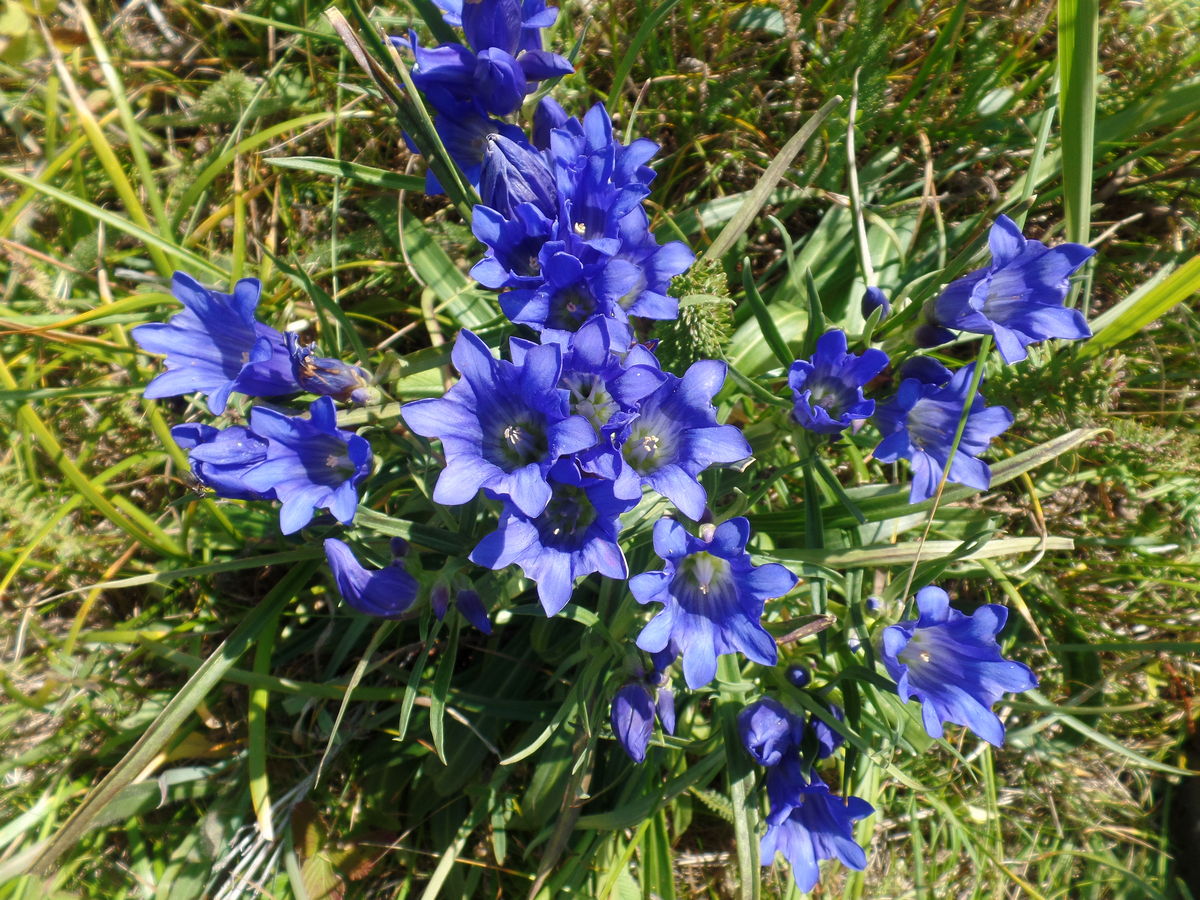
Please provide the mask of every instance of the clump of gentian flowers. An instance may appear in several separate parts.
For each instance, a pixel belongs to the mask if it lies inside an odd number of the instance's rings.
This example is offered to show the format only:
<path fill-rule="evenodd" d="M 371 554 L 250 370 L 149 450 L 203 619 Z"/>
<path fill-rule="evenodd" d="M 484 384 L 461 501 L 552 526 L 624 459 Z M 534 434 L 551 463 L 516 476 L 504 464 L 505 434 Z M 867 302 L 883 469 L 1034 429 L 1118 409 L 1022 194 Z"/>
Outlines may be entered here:
<path fill-rule="evenodd" d="M 784 564 L 752 562 L 750 521 L 725 513 L 701 480 L 713 469 L 750 463 L 754 451 L 738 427 L 723 421 L 716 401 L 726 382 L 726 361 L 697 359 L 680 376 L 664 370 L 647 333 L 680 314 L 671 281 L 691 267 L 694 253 L 680 241 L 659 242 L 646 209 L 657 145 L 645 138 L 622 144 L 602 103 L 574 119 L 548 94 L 535 105 L 529 134 L 513 120 L 539 83 L 574 71 L 569 60 L 543 48 L 542 32 L 558 15 L 541 0 L 434 0 L 465 42 L 423 47 L 414 31 L 398 41 L 414 54 L 413 81 L 433 110 L 438 135 L 480 197 L 470 227 L 485 249 L 470 271 L 479 284 L 498 291 L 497 306 L 526 336 L 512 338 L 499 358 L 478 334 L 460 330 L 450 357 L 460 377 L 443 395 L 404 403 L 400 415 L 410 431 L 439 445 L 443 464 L 432 490 L 433 503 L 458 507 L 483 498 L 497 511 L 496 527 L 464 555 L 474 566 L 497 571 L 515 566 L 531 584 L 547 617 L 576 602 L 579 580 L 596 575 L 627 584 L 629 598 L 647 609 L 628 664 L 615 675 L 609 721 L 611 736 L 638 765 L 648 760 L 656 720 L 667 736 L 676 733 L 675 668 L 690 692 L 711 690 L 721 656 L 736 654 L 764 668 L 780 665 L 778 642 L 763 620 L 800 581 Z M 373 404 L 379 399 L 368 372 L 256 320 L 260 282 L 243 278 L 227 295 L 176 272 L 171 287 L 184 309 L 164 324 L 141 325 L 131 332 L 143 351 L 165 355 L 166 369 L 144 389 L 148 399 L 201 394 L 204 415 L 228 417 L 223 428 L 199 421 L 174 425 L 171 436 L 187 451 L 194 479 L 218 497 L 244 502 L 278 502 L 281 533 L 322 544 L 335 588 L 351 610 L 380 618 L 406 618 L 426 600 L 437 620 L 446 615 L 453 590 L 458 611 L 487 636 L 494 630 L 486 604 L 461 575 L 420 579 L 408 570 L 408 544 L 395 538 L 386 564 L 368 544 L 357 552 L 336 534 L 352 523 L 375 459 L 366 437 L 339 426 L 337 404 Z M 840 329 L 828 330 L 785 374 L 792 401 L 789 423 L 809 450 L 868 426 L 879 430 L 875 460 L 910 463 L 910 503 L 936 498 L 944 481 L 987 490 L 992 473 L 981 457 L 1014 420 L 1007 408 L 985 405 L 974 362 L 952 371 L 936 358 L 900 352 L 888 399 L 867 396 L 888 376 L 889 354 Z M 816 770 L 838 750 L 851 725 L 836 705 L 811 695 L 830 715 L 804 717 L 766 694 L 746 704 L 735 719 L 743 748 L 763 770 L 768 812 L 760 846 L 765 866 L 781 852 L 803 892 L 817 885 L 822 859 L 861 870 L 868 860 L 851 829 L 874 811 L 861 797 L 835 795 Z M 939 739 L 947 722 L 962 725 L 993 745 L 1003 744 L 1004 724 L 992 709 L 1007 694 L 1031 689 L 1038 681 L 1028 666 L 1004 658 L 997 640 L 1008 612 L 990 603 L 966 616 L 934 585 L 916 592 L 917 617 L 884 626 L 877 632 L 879 660 L 902 701 L 917 700 L 927 735 Z M 1051 338 L 1082 339 L 1091 334 L 1081 314 L 1064 306 L 1071 276 L 1094 252 L 1074 243 L 1047 248 L 1000 215 L 989 234 L 992 263 L 947 285 L 925 309 L 922 343 L 937 344 L 960 332 L 991 335 L 1005 364 L 1026 359 L 1028 345 Z M 663 567 L 632 574 L 621 541 L 633 512 L 658 509 L 652 542 Z M 895 314 L 883 288 L 870 285 L 861 296 L 862 317 L 877 323 Z M 809 692 L 814 673 L 787 660 L 781 683 Z M 234 395 L 271 400 L 246 411 Z M 313 395 L 305 414 L 288 404 Z"/>

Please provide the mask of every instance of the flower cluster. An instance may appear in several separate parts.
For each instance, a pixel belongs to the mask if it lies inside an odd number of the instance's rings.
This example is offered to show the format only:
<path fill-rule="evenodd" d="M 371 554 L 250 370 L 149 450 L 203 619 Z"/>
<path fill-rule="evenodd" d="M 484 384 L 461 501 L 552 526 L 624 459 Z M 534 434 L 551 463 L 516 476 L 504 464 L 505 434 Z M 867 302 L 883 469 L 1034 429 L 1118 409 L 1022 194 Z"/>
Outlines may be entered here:
<path fill-rule="evenodd" d="M 313 348 L 300 345 L 293 334 L 284 335 L 254 318 L 262 288 L 257 279 L 238 280 L 232 295 L 211 290 L 180 271 L 172 279 L 173 294 L 185 307 L 167 322 L 137 326 L 130 334 L 144 351 L 166 355 L 167 371 L 154 378 L 145 389 L 145 397 L 158 398 L 202 392 L 212 415 L 223 415 L 234 392 L 251 397 L 275 397 L 306 392 L 317 395 L 306 418 L 261 405 L 250 409 L 248 425 L 230 425 L 222 429 L 198 422 L 173 426 L 172 437 L 187 452 L 194 478 L 223 498 L 280 502 L 280 529 L 285 535 L 298 532 L 312 521 L 316 509 L 327 509 L 339 523 L 352 523 L 358 504 L 358 486 L 370 472 L 373 457 L 367 439 L 338 427 L 333 397 L 361 402 L 368 398 L 369 377 L 363 369 L 332 359 L 316 357 Z M 326 547 L 340 592 L 352 607 L 379 615 L 396 615 L 415 595 L 415 582 L 401 569 L 393 568 L 368 576 L 344 543 L 330 540 Z"/>
<path fill-rule="evenodd" d="M 742 709 L 738 715 L 738 730 L 747 753 L 759 764 L 767 768 L 766 788 L 770 805 L 766 831 L 759 844 L 763 865 L 772 865 L 777 852 L 782 853 L 791 865 L 797 887 L 802 891 L 812 891 L 819 878 L 819 861 L 837 858 L 849 868 L 860 870 L 866 866 L 866 853 L 853 838 L 852 823 L 874 812 L 870 804 L 858 797 L 837 798 L 804 760 L 803 747 L 811 739 L 817 760 L 831 756 L 840 741 L 832 739 L 833 732 L 826 726 L 820 733 L 814 726 L 823 723 L 814 718 L 807 726 L 804 720 L 773 698 L 763 697 Z"/>
<path fill-rule="evenodd" d="M 631 342 L 630 315 L 650 319 L 675 319 L 679 302 L 668 294 L 671 278 L 687 270 L 695 257 L 681 241 L 660 245 L 650 230 L 648 217 L 641 204 L 655 174 L 646 164 L 659 149 L 655 143 L 641 138 L 626 146 L 614 138 L 611 121 L 603 105 L 597 103 L 582 119 L 564 118 L 548 131 L 549 145 L 540 150 L 500 134 L 489 135 L 482 168 L 481 205 L 475 208 L 472 225 L 475 236 L 488 248 L 485 257 L 471 270 L 474 277 L 489 288 L 501 289 L 500 304 L 508 318 L 537 330 L 576 331 L 585 321 L 599 316 L 616 344 Z"/>
<path fill-rule="evenodd" d="M 479 186 L 481 166 L 490 135 L 502 134 L 524 143 L 524 136 L 518 128 L 498 118 L 516 113 L 529 93 L 543 80 L 573 73 L 573 65 L 563 57 L 543 49 L 541 31 L 555 22 L 559 10 L 546 7 L 544 0 L 443 0 L 438 3 L 449 26 L 462 28 L 467 44 L 451 43 L 424 49 L 412 30 L 407 40 L 416 61 L 411 77 L 434 111 L 434 125 L 449 154 L 474 186 Z M 441 191 L 432 175 L 427 176 L 429 193 Z M 404 39 L 392 38 L 395 43 L 402 44 Z"/>

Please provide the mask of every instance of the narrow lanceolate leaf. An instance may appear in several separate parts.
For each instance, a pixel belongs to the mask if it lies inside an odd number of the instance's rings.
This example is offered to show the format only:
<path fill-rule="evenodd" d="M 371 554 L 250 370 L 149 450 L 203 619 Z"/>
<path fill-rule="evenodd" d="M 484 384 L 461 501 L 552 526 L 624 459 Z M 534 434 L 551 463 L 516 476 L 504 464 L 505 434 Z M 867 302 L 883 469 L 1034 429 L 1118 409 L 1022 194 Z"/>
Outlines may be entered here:
<path fill-rule="evenodd" d="M 148 764 L 265 628 L 297 594 L 316 568 L 316 563 L 310 561 L 291 568 L 232 633 L 196 671 L 156 717 L 128 753 L 90 793 L 63 826 L 45 843 L 31 860 L 26 871 L 43 876 L 54 873 L 57 860 L 74 846 L 109 803 L 140 775 Z"/>
<path fill-rule="evenodd" d="M 907 565 L 917 560 L 930 561 L 949 557 L 964 560 L 992 558 L 1024 554 L 1040 551 L 1070 551 L 1075 547 L 1073 539 L 1062 537 L 1019 537 L 995 539 L 977 547 L 967 547 L 967 552 L 959 554 L 964 542 L 952 540 L 932 540 L 891 544 L 882 544 L 850 549 L 778 549 L 762 557 L 784 561 L 800 562 L 836 568 L 868 568 Z"/>
<path fill-rule="evenodd" d="M 1064 185 L 1064 202 L 1068 240 L 1086 244 L 1089 238 L 1095 120 L 1099 0 L 1060 0 L 1058 7 L 1058 64 L 1060 83 L 1059 111 L 1062 139 L 1062 166 Z"/>
<path fill-rule="evenodd" d="M 1190 298 L 1200 291 L 1200 256 L 1196 256 L 1179 268 L 1162 277 L 1156 276 L 1131 295 L 1092 321 L 1094 337 L 1080 347 L 1079 354 L 1084 359 L 1095 357 L 1131 337 L 1166 313 L 1176 305 Z"/>
<path fill-rule="evenodd" d="M 703 252 L 702 257 L 718 259 L 731 249 L 741 235 L 745 232 L 793 161 L 835 107 L 842 102 L 841 96 L 835 96 L 825 103 L 784 146 L 746 197 L 742 204 L 709 248 Z"/>
<path fill-rule="evenodd" d="M 425 183 L 422 177 L 391 172 L 387 170 L 351 162 L 323 157 L 299 157 L 269 158 L 263 159 L 267 164 L 278 167 L 311 172 L 318 174 L 339 177 L 362 184 L 387 190 L 402 190 L 423 192 Z"/>

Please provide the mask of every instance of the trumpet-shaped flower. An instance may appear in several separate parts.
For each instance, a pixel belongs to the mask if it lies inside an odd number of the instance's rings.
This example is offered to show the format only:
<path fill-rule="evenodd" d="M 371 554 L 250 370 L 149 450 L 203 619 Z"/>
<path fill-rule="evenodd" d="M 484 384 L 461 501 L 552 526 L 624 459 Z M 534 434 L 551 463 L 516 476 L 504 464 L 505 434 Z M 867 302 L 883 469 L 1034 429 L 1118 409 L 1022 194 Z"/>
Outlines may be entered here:
<path fill-rule="evenodd" d="M 186 308 L 165 323 L 145 324 L 132 329 L 131 335 L 144 351 L 166 355 L 167 371 L 152 379 L 143 393 L 148 398 L 161 398 L 196 392 L 206 394 L 209 411 L 215 415 L 223 414 L 230 394 L 235 391 L 253 397 L 271 397 L 298 391 L 282 333 L 254 320 L 262 286 L 256 278 L 241 279 L 231 295 L 208 289 L 183 272 L 174 273 L 171 292 Z"/>
<path fill-rule="evenodd" d="M 218 496 L 234 499 L 255 500 L 267 500 L 276 498 L 272 487 L 264 491 L 254 490 L 245 483 L 245 475 L 253 468 L 266 460 L 268 442 L 243 426 L 233 426 L 221 429 L 199 423 L 187 423 L 171 427 L 172 437 L 179 446 L 188 451 L 192 474 L 201 484 L 214 490 Z"/>
<path fill-rule="evenodd" d="M 646 687 L 639 683 L 631 683 L 622 687 L 614 697 L 611 708 L 610 719 L 614 734 L 623 748 L 636 764 L 644 761 L 653 729 L 655 714 L 655 705 Z"/>
<path fill-rule="evenodd" d="M 348 545 L 338 539 L 330 538 L 324 541 L 324 549 L 340 595 L 351 608 L 367 615 L 389 618 L 400 616 L 412 606 L 418 591 L 418 581 L 404 569 L 403 557 L 406 549 L 398 538 L 393 543 L 393 562 L 382 569 L 370 570 L 361 565 Z"/>
<path fill-rule="evenodd" d="M 447 461 L 433 492 L 434 501 L 452 506 L 470 501 L 481 487 L 507 499 L 528 519 L 540 516 L 551 500 L 552 490 L 548 480 L 550 469 L 560 457 L 588 449 L 597 439 L 591 424 L 581 416 L 569 415 L 566 393 L 559 388 L 562 366 L 560 347 L 553 344 L 533 347 L 524 354 L 520 364 L 497 360 L 478 337 L 464 328 L 455 343 L 451 358 L 463 377 L 441 398 L 420 400 L 404 405 L 401 414 L 416 434 L 441 440 Z"/>
<path fill-rule="evenodd" d="M 862 388 L 888 364 L 888 355 L 881 350 L 871 348 L 860 354 L 848 354 L 846 334 L 840 330 L 834 330 L 820 336 L 811 360 L 796 360 L 789 370 L 788 382 L 794 397 L 793 418 L 805 428 L 820 434 L 839 434 L 855 420 L 869 418 L 875 410 L 875 400 L 864 399 Z"/>
<path fill-rule="evenodd" d="M 752 450 L 736 426 L 716 424 L 716 411 L 711 401 L 723 384 L 726 370 L 724 362 L 703 359 L 689 367 L 682 378 L 667 373 L 663 384 L 641 401 L 636 415 L 628 420 L 617 437 L 621 449 L 623 464 L 618 479 L 618 495 L 635 497 L 640 493 L 639 484 L 647 486 L 668 498 L 689 518 L 697 521 L 703 516 L 707 501 L 706 492 L 697 479 L 700 472 L 712 465 L 736 462 L 750 456 Z"/>
<path fill-rule="evenodd" d="M 314 508 L 327 508 L 340 523 L 347 524 L 353 520 L 357 506 L 357 485 L 369 474 L 372 456 L 369 443 L 360 436 L 337 428 L 335 407 L 331 397 L 322 397 L 311 403 L 309 419 L 288 415 L 258 406 L 251 410 L 250 431 L 267 441 L 266 460 L 244 474 L 243 481 L 250 489 L 262 492 L 273 490 L 281 502 L 280 523 L 283 533 L 292 534 L 311 522 Z"/>
<path fill-rule="evenodd" d="M 948 595 L 939 587 L 929 586 L 916 593 L 919 618 L 887 627 L 882 634 L 881 657 L 890 676 L 897 682 L 898 693 L 905 702 L 915 697 L 921 704 L 922 721 L 930 737 L 941 738 L 945 721 L 963 725 L 994 746 L 1002 746 L 1005 728 L 991 707 L 1007 692 L 1021 692 L 1037 686 L 1037 678 L 1026 665 L 1003 658 L 996 638 L 1008 619 L 1006 607 L 987 603 L 968 616 L 950 607 Z"/>
<path fill-rule="evenodd" d="M 1016 224 L 1006 216 L 1000 215 L 988 233 L 992 260 L 989 266 L 958 279 L 947 286 L 933 304 L 934 325 L 980 334 L 992 334 L 1002 358 L 1009 364 L 1026 359 L 1029 344 L 1053 338 L 1076 340 L 1090 338 L 1091 332 L 1083 315 L 1077 310 L 1064 307 L 1070 276 L 1096 252 L 1081 244 L 1065 243 L 1049 249 L 1043 242 L 1025 239 Z"/>
<path fill-rule="evenodd" d="M 666 562 L 664 570 L 644 573 L 630 579 L 630 589 L 640 604 L 656 602 L 664 605 L 638 636 L 637 645 L 651 654 L 667 650 L 674 656 L 682 656 L 685 681 L 693 691 L 707 685 L 715 676 L 718 656 L 739 651 L 759 664 L 773 666 L 778 658 L 774 639 L 760 624 L 765 600 L 784 596 L 795 584 L 798 577 L 779 564 L 753 565 L 745 549 L 749 534 L 749 522 L 740 516 L 715 526 L 704 526 L 700 537 L 691 536 L 678 521 L 665 518 L 656 523 L 653 536 L 655 552 Z"/>
<path fill-rule="evenodd" d="M 814 779 L 812 783 L 797 787 L 785 803 L 778 805 L 772 799 L 772 809 L 767 818 L 767 830 L 760 843 L 760 851 L 763 865 L 772 865 L 777 852 L 782 853 L 791 865 L 797 887 L 803 892 L 812 891 L 819 879 L 819 861 L 826 859 L 837 859 L 850 868 L 861 871 L 866 866 L 866 854 L 853 838 L 852 823 L 873 813 L 873 807 L 861 798 L 852 796 L 844 798 L 834 796 L 822 781 Z"/>
<path fill-rule="evenodd" d="M 909 459 L 913 477 L 909 502 L 917 503 L 934 495 L 945 470 L 960 418 L 968 399 L 974 363 L 958 370 L 948 383 L 939 387 L 911 377 L 903 381 L 896 396 L 876 412 L 876 420 L 884 437 L 873 455 L 882 462 L 892 462 L 901 458 Z M 948 480 L 983 490 L 989 487 L 991 478 L 990 467 L 977 457 L 985 452 L 991 440 L 1006 430 L 1013 422 L 1013 415 L 1005 407 L 986 407 L 983 397 L 977 392 L 971 401 L 965 427 L 948 473 Z"/>
<path fill-rule="evenodd" d="M 496 570 L 512 564 L 518 564 L 526 576 L 536 583 L 540 602 L 548 616 L 555 615 L 570 601 L 576 579 L 595 572 L 618 580 L 628 576 L 627 564 L 617 541 L 621 514 L 634 506 L 636 502 L 615 498 L 611 482 L 581 478 L 572 460 L 563 458 L 550 472 L 552 495 L 542 511 L 536 516 L 527 515 L 513 503 L 507 504 L 495 532 L 485 537 L 470 554 L 470 560 Z"/>

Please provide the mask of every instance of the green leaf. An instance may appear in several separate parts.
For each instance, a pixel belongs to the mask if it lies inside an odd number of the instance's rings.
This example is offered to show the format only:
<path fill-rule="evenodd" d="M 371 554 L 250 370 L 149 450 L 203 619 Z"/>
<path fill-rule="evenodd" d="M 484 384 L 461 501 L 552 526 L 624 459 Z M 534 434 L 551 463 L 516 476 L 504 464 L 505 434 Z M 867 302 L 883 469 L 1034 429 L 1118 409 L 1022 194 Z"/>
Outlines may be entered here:
<path fill-rule="evenodd" d="M 1164 276 L 1156 275 L 1131 295 L 1099 316 L 1091 324 L 1095 336 L 1079 347 L 1080 359 L 1094 358 L 1133 336 L 1176 306 L 1200 292 L 1200 256 L 1196 256 L 1179 268 Z"/>
<path fill-rule="evenodd" d="M 391 172 L 386 170 L 347 161 L 321 157 L 299 156 L 301 157 L 265 158 L 263 162 L 273 166 L 344 178 L 351 181 L 387 190 L 424 192 L 425 181 L 422 177 Z"/>

